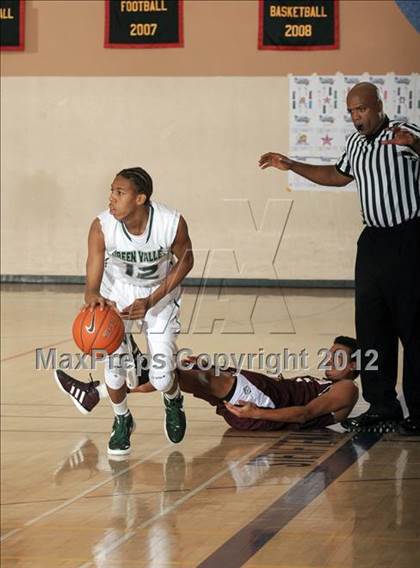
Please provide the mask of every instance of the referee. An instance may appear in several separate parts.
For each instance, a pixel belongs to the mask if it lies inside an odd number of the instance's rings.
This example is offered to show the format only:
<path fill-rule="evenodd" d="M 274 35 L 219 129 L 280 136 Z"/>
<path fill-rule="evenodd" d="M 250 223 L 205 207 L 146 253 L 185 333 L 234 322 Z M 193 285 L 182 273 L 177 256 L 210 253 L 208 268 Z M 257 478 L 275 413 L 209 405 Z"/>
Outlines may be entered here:
<path fill-rule="evenodd" d="M 377 87 L 365 81 L 354 86 L 347 95 L 347 107 L 356 130 L 347 140 L 345 151 L 335 166 L 319 166 L 296 162 L 281 154 L 270 152 L 263 155 L 259 163 L 262 169 L 272 166 L 282 170 L 290 170 L 316 183 L 326 186 L 344 186 L 354 179 L 357 185 L 365 227 L 358 241 L 355 275 L 356 317 L 356 333 L 362 356 L 361 378 L 364 398 L 370 405 L 368 412 L 346 420 L 341 424 L 350 431 L 365 431 L 397 428 L 402 435 L 420 435 L 420 159 L 420 129 L 417 125 L 389 120 L 383 111 L 383 106 Z M 403 392 L 410 415 L 404 420 L 396 392 L 398 354 L 398 338 L 404 348 L 403 375 Z"/>

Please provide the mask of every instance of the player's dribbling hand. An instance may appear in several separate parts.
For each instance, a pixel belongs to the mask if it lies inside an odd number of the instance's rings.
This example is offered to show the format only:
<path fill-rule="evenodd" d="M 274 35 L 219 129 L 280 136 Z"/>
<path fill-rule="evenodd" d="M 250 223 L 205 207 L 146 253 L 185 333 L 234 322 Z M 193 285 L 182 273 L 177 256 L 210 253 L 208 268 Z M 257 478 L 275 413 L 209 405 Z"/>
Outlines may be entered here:
<path fill-rule="evenodd" d="M 148 310 L 151 306 L 149 298 L 140 298 L 135 300 L 132 304 L 124 308 L 120 313 L 121 318 L 127 320 L 131 320 L 144 319 L 145 316 Z"/>
<path fill-rule="evenodd" d="M 85 298 L 85 303 L 82 308 L 82 310 L 90 309 L 90 311 L 93 311 L 95 307 L 99 305 L 102 310 L 107 306 L 110 306 L 118 312 L 117 308 L 116 303 L 99 295 L 90 295 Z"/>
<path fill-rule="evenodd" d="M 269 152 L 262 155 L 259 161 L 259 165 L 261 169 L 265 169 L 269 167 L 274 167 L 281 170 L 286 171 L 290 169 L 292 165 L 292 161 L 288 157 L 281 154 L 272 152 Z"/>
<path fill-rule="evenodd" d="M 224 403 L 226 408 L 233 414 L 240 418 L 251 418 L 258 419 L 258 413 L 259 407 L 253 403 L 239 400 L 236 406 L 231 404 L 232 403 L 226 402 Z"/>
<path fill-rule="evenodd" d="M 381 143 L 385 145 L 390 145 L 388 144 L 394 145 L 411 146 L 415 144 L 417 140 L 417 137 L 409 131 L 402 129 L 398 127 L 394 127 L 389 129 L 393 135 L 391 139 L 381 141 Z"/>

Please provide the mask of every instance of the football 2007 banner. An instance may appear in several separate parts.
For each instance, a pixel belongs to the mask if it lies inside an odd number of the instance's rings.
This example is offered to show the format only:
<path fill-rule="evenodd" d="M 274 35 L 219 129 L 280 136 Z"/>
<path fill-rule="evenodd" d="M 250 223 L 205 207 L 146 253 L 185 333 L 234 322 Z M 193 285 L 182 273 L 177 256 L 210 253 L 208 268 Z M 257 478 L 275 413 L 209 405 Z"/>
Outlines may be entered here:
<path fill-rule="evenodd" d="M 110 48 L 160 48 L 183 47 L 183 0 L 105 0 L 105 47 Z"/>
<path fill-rule="evenodd" d="M 24 50 L 24 31 L 25 27 L 24 23 L 25 7 L 25 0 L 0 0 L 0 50 Z"/>

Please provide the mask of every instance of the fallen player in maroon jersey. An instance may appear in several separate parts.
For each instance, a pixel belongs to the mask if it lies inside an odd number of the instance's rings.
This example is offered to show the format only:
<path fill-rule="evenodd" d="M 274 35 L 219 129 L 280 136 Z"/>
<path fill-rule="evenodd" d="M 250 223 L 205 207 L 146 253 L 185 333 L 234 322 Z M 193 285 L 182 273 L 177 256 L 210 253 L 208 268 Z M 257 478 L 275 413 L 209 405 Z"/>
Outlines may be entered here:
<path fill-rule="evenodd" d="M 327 426 L 341 421 L 349 415 L 358 398 L 358 390 L 353 381 L 358 375 L 354 358 L 357 349 L 356 340 L 341 336 L 336 338 L 331 348 L 325 378 L 318 378 L 308 375 L 296 377 L 291 379 L 273 378 L 258 372 L 230 368 L 216 375 L 214 367 L 207 370 L 201 370 L 196 366 L 187 370 L 177 369 L 179 384 L 182 391 L 204 400 L 216 408 L 216 413 L 222 416 L 231 427 L 240 430 L 277 430 L 286 427 L 308 427 L 317 428 Z M 72 400 L 80 411 L 86 413 L 91 411 L 99 402 L 101 390 L 105 395 L 105 391 L 97 380 L 89 383 L 76 380 L 60 370 L 56 370 L 55 377 L 58 385 Z M 155 390 L 147 379 L 147 370 L 142 370 L 140 380 L 141 384 L 128 392 L 151 392 Z M 190 356 L 186 361 L 192 365 L 196 359 Z M 134 343 L 133 355 L 136 347 Z"/>

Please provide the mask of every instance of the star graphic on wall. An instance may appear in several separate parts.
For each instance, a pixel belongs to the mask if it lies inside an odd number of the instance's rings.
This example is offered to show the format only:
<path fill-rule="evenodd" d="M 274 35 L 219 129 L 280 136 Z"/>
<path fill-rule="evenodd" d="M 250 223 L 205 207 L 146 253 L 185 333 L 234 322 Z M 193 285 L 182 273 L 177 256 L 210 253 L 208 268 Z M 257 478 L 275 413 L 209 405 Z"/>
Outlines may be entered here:
<path fill-rule="evenodd" d="M 330 101 L 330 97 L 325 97 L 324 99 L 324 103 L 329 103 Z"/>
<path fill-rule="evenodd" d="M 330 146 L 333 139 L 334 138 L 329 137 L 329 136 L 327 133 L 325 136 L 321 138 L 322 140 L 323 145 L 328 145 Z"/>

